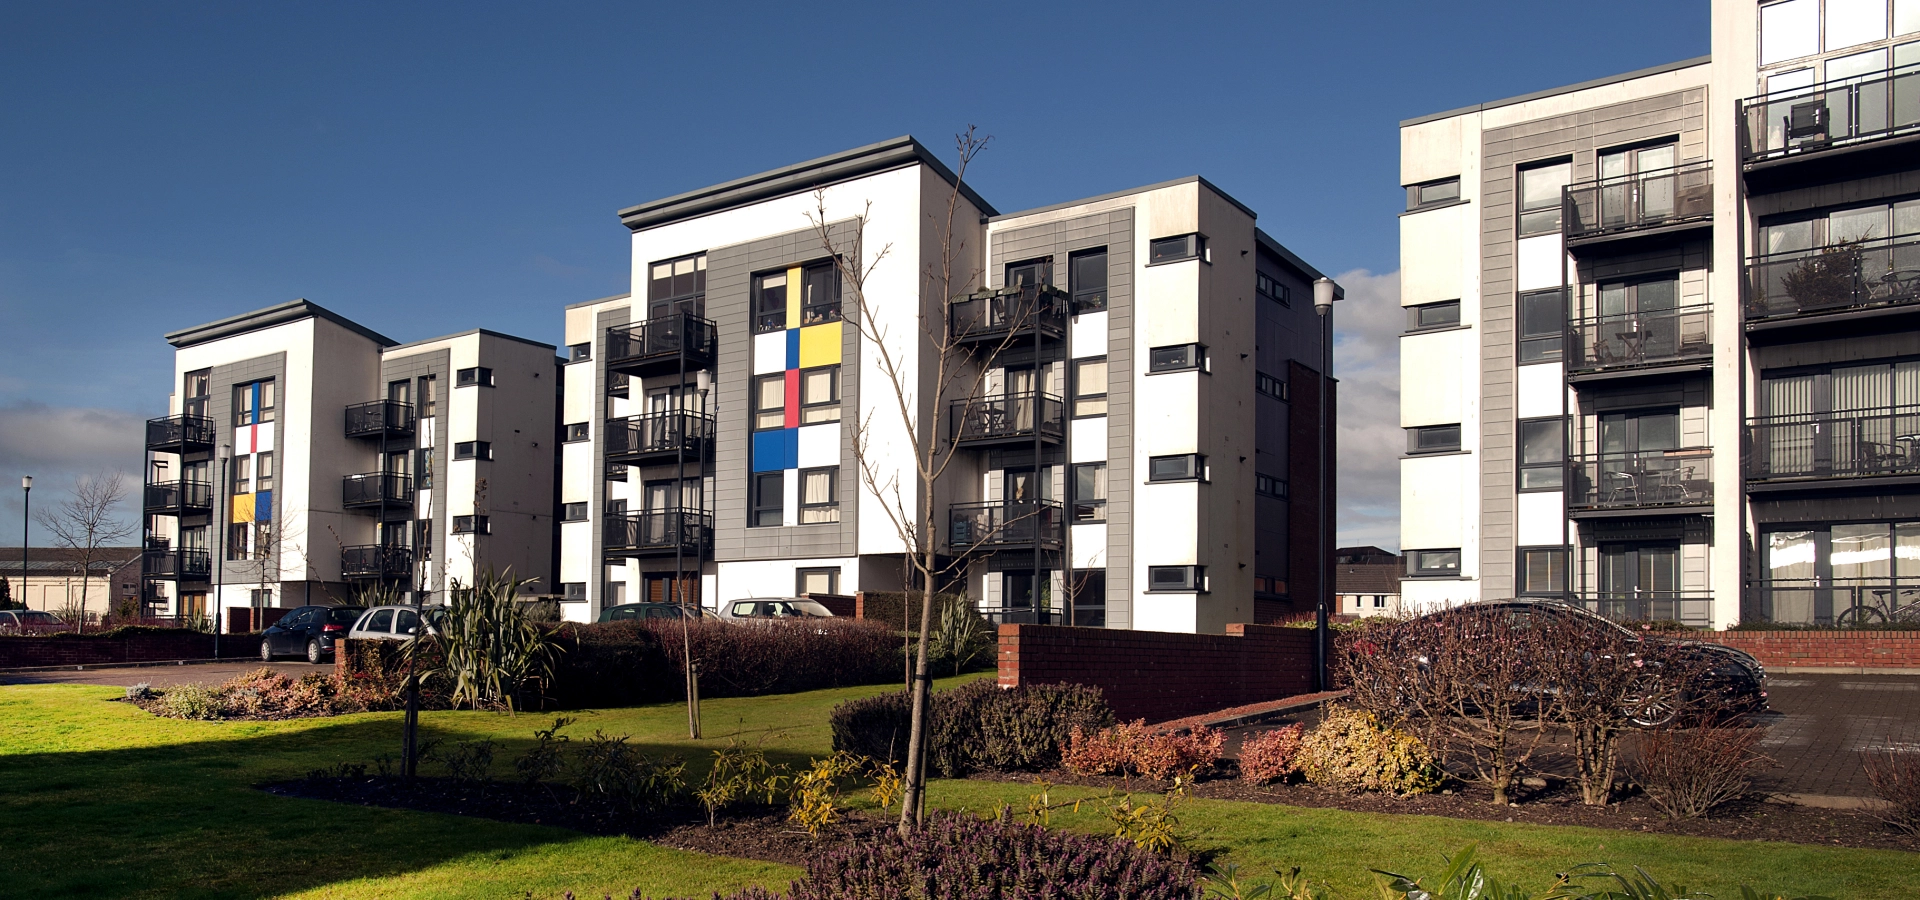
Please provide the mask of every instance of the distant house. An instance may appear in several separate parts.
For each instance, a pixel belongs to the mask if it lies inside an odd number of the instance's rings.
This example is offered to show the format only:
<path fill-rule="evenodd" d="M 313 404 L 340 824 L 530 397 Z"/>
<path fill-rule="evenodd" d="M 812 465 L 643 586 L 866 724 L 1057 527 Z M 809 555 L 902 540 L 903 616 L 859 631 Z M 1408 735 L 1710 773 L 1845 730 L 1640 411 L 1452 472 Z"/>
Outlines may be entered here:
<path fill-rule="evenodd" d="M 1401 611 L 1400 596 L 1400 579 L 1404 572 L 1404 558 L 1374 546 L 1335 549 L 1335 582 L 1337 602 L 1336 614 L 1354 616 L 1399 615 Z"/>
<path fill-rule="evenodd" d="M 0 547 L 0 574 L 8 583 L 10 597 L 16 602 L 24 601 L 28 608 L 53 612 L 79 608 L 82 602 L 82 582 L 79 552 L 67 549 L 34 547 L 27 550 L 26 577 L 22 578 L 22 547 Z M 141 550 L 136 547 L 104 547 L 96 549 L 86 572 L 85 611 L 97 615 L 109 612 L 115 600 L 138 598 Z"/>

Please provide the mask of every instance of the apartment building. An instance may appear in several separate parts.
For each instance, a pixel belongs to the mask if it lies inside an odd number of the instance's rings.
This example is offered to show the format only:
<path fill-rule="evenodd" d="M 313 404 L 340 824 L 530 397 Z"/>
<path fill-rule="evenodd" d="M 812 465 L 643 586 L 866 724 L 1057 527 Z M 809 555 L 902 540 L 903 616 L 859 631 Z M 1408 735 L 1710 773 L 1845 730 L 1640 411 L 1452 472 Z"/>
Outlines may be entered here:
<path fill-rule="evenodd" d="M 954 580 L 993 619 L 1200 632 L 1313 606 L 1320 515 L 1318 443 L 1324 379 L 1322 322 L 1311 309 L 1312 284 L 1323 276 L 1258 229 L 1252 211 L 1198 177 L 1003 216 L 915 140 L 902 137 L 622 210 L 633 241 L 633 291 L 567 309 L 560 580 L 567 618 L 584 620 L 617 603 L 684 596 L 709 605 L 742 597 L 900 589 L 908 545 L 897 523 L 921 516 L 912 448 L 937 441 L 951 460 L 936 483 L 937 542 Z M 873 320 L 863 322 L 845 281 L 858 270 Z M 907 388 L 911 425 L 902 420 L 890 368 Z"/>
<path fill-rule="evenodd" d="M 556 415 L 562 382 L 553 346 L 480 329 L 404 345 L 311 302 L 299 300 L 171 333 L 176 368 L 168 415 L 146 423 L 144 599 L 149 609 L 162 614 L 216 615 L 224 624 L 227 609 L 349 602 L 362 587 L 386 586 L 423 601 L 442 599 L 448 586 L 489 568 L 536 580 L 529 592 L 553 591 Z"/>
<path fill-rule="evenodd" d="M 1913 0 L 1714 0 L 1711 55 L 1402 122 L 1402 299 L 1408 318 L 1402 349 L 1404 599 L 1417 606 L 1522 596 L 1565 598 L 1611 616 L 1717 626 L 1756 620 L 1801 624 L 1876 620 L 1920 597 L 1920 183 L 1920 6 Z"/>

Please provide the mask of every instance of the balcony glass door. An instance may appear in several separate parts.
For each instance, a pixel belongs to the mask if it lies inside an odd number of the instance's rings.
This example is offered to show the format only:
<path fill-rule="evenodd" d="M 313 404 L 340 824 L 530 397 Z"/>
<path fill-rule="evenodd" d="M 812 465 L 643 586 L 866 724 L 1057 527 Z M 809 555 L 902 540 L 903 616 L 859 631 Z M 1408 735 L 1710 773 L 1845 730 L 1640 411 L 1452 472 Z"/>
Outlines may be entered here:
<path fill-rule="evenodd" d="M 1601 224 L 1611 228 L 1639 221 L 1664 219 L 1675 214 L 1675 177 L 1630 178 L 1626 177 L 1677 166 L 1677 144 L 1667 143 L 1661 145 L 1600 153 L 1598 158 L 1599 176 L 1602 180 L 1618 179 L 1617 183 L 1604 185 L 1601 191 Z"/>
<path fill-rule="evenodd" d="M 1609 617 L 1642 620 L 1681 620 L 1678 608 L 1680 579 L 1679 550 L 1677 544 L 1643 544 L 1639 545 L 1603 545 L 1600 554 L 1601 608 L 1597 611 Z"/>
<path fill-rule="evenodd" d="M 1764 581 L 1756 587 L 1754 618 L 1790 624 L 1870 625 L 1906 617 L 1902 611 L 1920 603 L 1920 522 L 1879 522 L 1822 525 L 1766 533 L 1762 539 Z"/>
<path fill-rule="evenodd" d="M 1003 390 L 1008 406 L 1005 412 L 1012 424 L 1015 433 L 1025 433 L 1034 427 L 1036 404 L 1034 393 L 1036 388 L 1036 370 L 1029 368 L 1008 368 L 1003 370 Z"/>

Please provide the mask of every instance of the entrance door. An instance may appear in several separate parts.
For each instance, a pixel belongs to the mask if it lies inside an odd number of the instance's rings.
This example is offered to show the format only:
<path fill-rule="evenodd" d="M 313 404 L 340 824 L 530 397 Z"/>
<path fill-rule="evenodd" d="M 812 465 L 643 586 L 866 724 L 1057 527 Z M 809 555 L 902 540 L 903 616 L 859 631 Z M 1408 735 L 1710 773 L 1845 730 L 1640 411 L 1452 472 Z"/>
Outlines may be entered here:
<path fill-rule="evenodd" d="M 1678 544 L 1639 544 L 1635 545 L 1602 545 L 1600 554 L 1601 614 L 1612 618 L 1670 620 L 1679 620 L 1678 602 L 1680 577 Z"/>

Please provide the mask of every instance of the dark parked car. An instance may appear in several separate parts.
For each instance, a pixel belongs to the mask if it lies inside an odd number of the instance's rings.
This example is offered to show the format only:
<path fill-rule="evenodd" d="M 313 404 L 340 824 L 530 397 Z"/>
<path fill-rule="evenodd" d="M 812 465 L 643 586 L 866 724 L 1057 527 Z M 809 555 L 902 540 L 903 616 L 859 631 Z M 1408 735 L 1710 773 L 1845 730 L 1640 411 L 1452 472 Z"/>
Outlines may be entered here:
<path fill-rule="evenodd" d="M 333 606 L 301 606 L 290 611 L 263 632 L 260 652 L 262 661 L 270 661 L 277 656 L 303 654 L 310 663 L 320 663 L 333 653 L 335 640 L 345 637 L 349 629 L 366 609 L 361 607 Z"/>
<path fill-rule="evenodd" d="M 683 607 L 678 604 L 662 602 L 644 602 L 617 605 L 603 610 L 597 621 L 606 622 L 645 619 L 679 619 L 682 615 Z M 688 615 L 693 618 L 718 619 L 716 614 L 702 607 L 693 607 L 699 611 Z"/>

